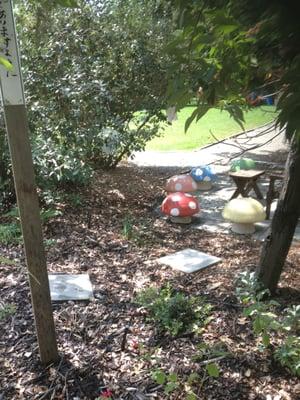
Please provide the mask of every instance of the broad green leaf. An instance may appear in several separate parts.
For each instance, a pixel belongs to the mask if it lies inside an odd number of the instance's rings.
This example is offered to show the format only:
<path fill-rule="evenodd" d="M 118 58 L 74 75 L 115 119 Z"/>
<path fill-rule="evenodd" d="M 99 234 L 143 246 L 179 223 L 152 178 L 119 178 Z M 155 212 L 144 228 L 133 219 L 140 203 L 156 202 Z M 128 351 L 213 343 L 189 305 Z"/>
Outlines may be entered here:
<path fill-rule="evenodd" d="M 225 34 L 229 34 L 238 29 L 240 27 L 237 25 L 231 24 L 229 25 L 219 25 L 216 30 L 221 33 Z"/>
<path fill-rule="evenodd" d="M 13 70 L 13 65 L 5 58 L 1 56 L 0 57 L 0 64 L 4 66 L 6 69 L 10 71 Z"/>
<path fill-rule="evenodd" d="M 270 344 L 270 338 L 268 334 L 264 333 L 262 336 L 262 341 L 265 347 L 268 347 Z"/>
<path fill-rule="evenodd" d="M 192 393 L 188 393 L 186 397 L 186 400 L 197 400 L 197 397 L 194 393 L 190 392 Z"/>
<path fill-rule="evenodd" d="M 173 373 L 170 373 L 167 378 L 169 382 L 177 382 L 178 378 L 177 379 L 177 374 Z"/>
<path fill-rule="evenodd" d="M 196 117 L 198 113 L 198 109 L 195 109 L 191 115 L 192 116 L 188 117 L 185 123 L 185 133 L 186 133 L 191 124 Z"/>
<path fill-rule="evenodd" d="M 259 334 L 263 329 L 263 324 L 261 319 L 262 318 L 256 317 L 253 323 L 253 329 L 256 334 Z"/>
<path fill-rule="evenodd" d="M 177 389 L 178 385 L 176 382 L 170 382 L 166 384 L 164 391 L 167 395 L 168 394 L 172 392 Z"/>
<path fill-rule="evenodd" d="M 154 379 L 158 384 L 163 385 L 166 381 L 166 374 L 162 371 L 154 371 L 152 375 L 152 379 Z"/>
<path fill-rule="evenodd" d="M 195 382 L 199 379 L 199 375 L 195 372 L 193 373 L 191 373 L 188 378 L 188 383 L 191 384 Z"/>
<path fill-rule="evenodd" d="M 199 105 L 197 109 L 198 113 L 197 111 L 197 116 L 196 120 L 197 122 L 209 111 L 210 107 L 207 105 L 201 105 L 200 107 Z"/>
<path fill-rule="evenodd" d="M 217 364 L 215 363 L 209 363 L 211 364 L 207 364 L 206 367 L 207 372 L 211 378 L 212 377 L 218 378 L 220 374 L 219 368 Z"/>

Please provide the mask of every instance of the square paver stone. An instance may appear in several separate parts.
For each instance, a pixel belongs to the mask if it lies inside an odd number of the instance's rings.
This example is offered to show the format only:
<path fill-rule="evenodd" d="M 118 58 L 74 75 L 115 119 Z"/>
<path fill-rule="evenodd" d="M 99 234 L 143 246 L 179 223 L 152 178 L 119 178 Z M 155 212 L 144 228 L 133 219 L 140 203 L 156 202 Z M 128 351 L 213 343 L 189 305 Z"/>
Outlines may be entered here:
<path fill-rule="evenodd" d="M 88 300 L 93 298 L 93 292 L 91 282 L 88 274 L 49 274 L 49 279 L 51 299 L 53 301 L 81 300 Z"/>
<path fill-rule="evenodd" d="M 221 259 L 217 257 L 192 249 L 185 249 L 176 253 L 157 259 L 158 263 L 170 266 L 172 268 L 183 272 L 190 273 L 195 272 L 202 269 L 215 264 L 221 261 Z"/>

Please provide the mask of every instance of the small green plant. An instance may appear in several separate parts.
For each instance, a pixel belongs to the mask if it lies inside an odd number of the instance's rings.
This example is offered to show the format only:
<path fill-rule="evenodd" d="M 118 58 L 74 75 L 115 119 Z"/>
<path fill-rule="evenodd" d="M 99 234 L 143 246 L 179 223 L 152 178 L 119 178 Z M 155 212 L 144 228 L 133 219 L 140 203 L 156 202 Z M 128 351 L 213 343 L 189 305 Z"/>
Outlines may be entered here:
<path fill-rule="evenodd" d="M 10 259 L 6 257 L 0 256 L 0 264 L 3 263 L 1 264 L 12 265 L 16 265 L 16 262 L 15 261 Z"/>
<path fill-rule="evenodd" d="M 160 369 L 154 370 L 152 373 L 152 378 L 157 384 L 162 385 L 164 389 L 164 393 L 167 395 L 177 391 L 184 394 L 186 400 L 197 400 L 198 398 L 194 391 L 195 388 L 201 388 L 208 377 L 214 378 L 218 378 L 220 373 L 218 366 L 214 362 L 206 365 L 201 376 L 199 373 L 195 372 L 190 373 L 189 375 L 179 376 L 175 373 L 167 373 Z"/>
<path fill-rule="evenodd" d="M 19 211 L 17 207 L 11 208 L 11 210 L 1 216 L 5 222 L 0 225 L 0 243 L 6 244 L 13 244 L 21 242 L 22 235 L 20 223 Z M 42 223 L 45 223 L 54 217 L 61 215 L 61 211 L 53 208 L 47 209 L 42 209 L 40 213 Z"/>
<path fill-rule="evenodd" d="M 149 235 L 149 228 L 148 223 L 146 220 L 142 220 L 142 221 L 134 219 L 134 217 L 129 214 L 127 214 L 123 220 L 122 227 L 122 234 L 127 240 L 131 240 L 132 241 L 138 246 L 144 246 L 150 240 Z"/>
<path fill-rule="evenodd" d="M 160 330 L 167 332 L 173 336 L 177 336 L 184 333 L 199 332 L 209 320 L 209 316 L 212 306 L 204 302 L 202 298 L 194 297 L 189 297 L 180 292 L 176 292 L 168 285 L 167 287 L 159 289 L 151 287 L 146 289 L 138 294 L 137 299 L 137 303 L 145 308 L 149 311 L 149 317 L 157 323 Z"/>
<path fill-rule="evenodd" d="M 16 306 L 13 304 L 10 303 L 6 304 L 0 304 L 0 321 L 14 314 L 15 314 L 16 310 Z"/>
<path fill-rule="evenodd" d="M 46 223 L 51 219 L 55 217 L 63 215 L 61 214 L 63 213 L 59 210 L 52 208 L 48 208 L 50 209 L 42 209 L 40 213 L 42 223 Z"/>
<path fill-rule="evenodd" d="M 293 331 L 299 334 L 300 330 L 300 305 L 294 305 L 285 310 L 286 314 L 283 319 L 282 324 L 283 329 L 287 331 L 288 332 Z"/>
<path fill-rule="evenodd" d="M 275 359 L 283 366 L 287 368 L 294 374 L 297 376 L 300 376 L 300 337 L 294 336 L 288 336 L 285 340 L 282 345 L 277 348 L 274 355 Z"/>
<path fill-rule="evenodd" d="M 213 345 L 209 345 L 205 343 L 200 343 L 197 347 L 197 351 L 196 353 L 192 358 L 193 361 L 197 361 L 201 362 L 204 361 L 207 365 L 212 360 L 216 361 L 224 358 L 230 356 L 230 352 L 228 352 L 227 347 L 222 343 L 217 343 Z"/>
<path fill-rule="evenodd" d="M 21 231 L 20 224 L 16 222 L 11 222 L 13 223 L 6 223 L 0 224 L 0 243 L 5 244 L 3 245 L 19 243 L 21 239 L 22 235 Z"/>
<path fill-rule="evenodd" d="M 55 246 L 56 242 L 56 240 L 54 239 L 45 239 L 44 241 L 44 245 L 47 249 L 48 248 Z"/>
<path fill-rule="evenodd" d="M 72 206 L 75 208 L 79 208 L 83 206 L 84 205 L 84 201 L 81 194 L 77 193 L 67 193 L 64 197 L 67 202 Z"/>
<path fill-rule="evenodd" d="M 237 296 L 245 307 L 243 313 L 247 317 L 251 317 L 252 320 L 253 330 L 256 335 L 260 335 L 262 339 L 262 344 L 264 347 L 268 347 L 270 343 L 270 331 L 275 330 L 279 328 L 277 317 L 273 310 L 280 304 L 272 300 L 264 300 L 269 293 L 268 290 L 264 290 L 257 280 L 254 272 L 247 272 L 241 273 L 236 290 L 236 294 Z"/>
<path fill-rule="evenodd" d="M 132 216 L 128 215 L 126 215 L 123 221 L 122 231 L 122 235 L 128 240 L 132 239 L 134 231 L 134 222 Z"/>
<path fill-rule="evenodd" d="M 236 295 L 238 299 L 243 303 L 241 304 L 247 304 L 256 300 L 257 293 L 265 294 L 265 296 L 268 292 L 269 291 L 264 291 L 262 286 L 258 281 L 256 276 L 254 272 L 246 271 L 240 274 L 237 281 L 236 291 Z"/>
<path fill-rule="evenodd" d="M 261 349 L 264 350 L 270 346 L 272 336 L 276 336 L 274 357 L 281 365 L 288 368 L 294 375 L 300 375 L 300 338 L 299 334 L 300 324 L 300 305 L 295 305 L 285 310 L 283 316 L 277 309 L 280 304 L 273 300 L 265 299 L 269 293 L 267 290 L 263 290 L 256 278 L 254 273 L 245 272 L 241 274 L 236 292 L 237 296 L 245 307 L 243 313 L 247 317 L 251 317 L 253 330 L 256 335 L 261 337 L 262 342 Z"/>
<path fill-rule="evenodd" d="M 164 371 L 160 370 L 157 370 L 152 373 L 152 379 L 157 383 L 164 386 L 164 390 L 165 394 L 169 394 L 179 388 L 179 382 L 177 374 L 173 373 L 168 373 L 167 375 Z"/>

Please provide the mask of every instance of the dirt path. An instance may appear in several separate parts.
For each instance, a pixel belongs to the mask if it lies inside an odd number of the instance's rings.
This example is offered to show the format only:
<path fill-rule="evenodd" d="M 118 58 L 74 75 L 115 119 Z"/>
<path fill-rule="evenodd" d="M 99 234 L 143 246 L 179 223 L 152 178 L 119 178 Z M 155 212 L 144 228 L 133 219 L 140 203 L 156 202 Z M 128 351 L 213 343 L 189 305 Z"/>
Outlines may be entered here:
<path fill-rule="evenodd" d="M 213 164 L 218 173 L 227 169 L 231 159 L 238 157 L 243 153 L 244 157 L 249 157 L 262 162 L 273 163 L 281 165 L 285 162 L 287 151 L 287 147 L 285 140 L 284 133 L 281 133 L 269 124 L 257 129 L 245 132 L 223 141 L 194 151 L 180 151 L 160 152 L 148 151 L 135 153 L 134 159 L 129 161 L 139 166 L 184 167 L 190 167 L 208 164 Z"/>

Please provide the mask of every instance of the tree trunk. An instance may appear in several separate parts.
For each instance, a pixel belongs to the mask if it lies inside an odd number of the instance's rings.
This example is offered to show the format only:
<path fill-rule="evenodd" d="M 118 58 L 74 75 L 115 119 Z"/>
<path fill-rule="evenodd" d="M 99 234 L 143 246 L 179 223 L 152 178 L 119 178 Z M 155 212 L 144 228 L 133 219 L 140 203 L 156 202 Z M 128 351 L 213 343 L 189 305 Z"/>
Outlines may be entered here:
<path fill-rule="evenodd" d="M 257 271 L 258 277 L 265 287 L 273 293 L 276 289 L 293 237 L 300 213 L 300 147 L 294 137 L 291 143 L 289 154 L 286 165 L 282 190 L 279 198 L 278 205 L 273 217 L 271 227 L 271 233 L 266 240 L 261 251 L 260 262 Z"/>

